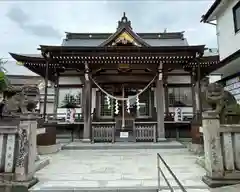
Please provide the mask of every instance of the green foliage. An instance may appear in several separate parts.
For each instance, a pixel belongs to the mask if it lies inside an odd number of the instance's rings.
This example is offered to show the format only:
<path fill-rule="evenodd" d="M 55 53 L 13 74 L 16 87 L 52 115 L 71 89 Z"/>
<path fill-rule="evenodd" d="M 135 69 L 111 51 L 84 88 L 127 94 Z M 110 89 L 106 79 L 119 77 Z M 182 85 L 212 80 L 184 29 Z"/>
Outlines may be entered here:
<path fill-rule="evenodd" d="M 5 73 L 7 72 L 5 68 L 4 67 L 4 66 L 6 62 L 7 61 L 3 61 L 1 58 L 0 60 L 0 92 L 4 92 L 9 87 L 9 83 L 10 84 L 8 79 Z"/>

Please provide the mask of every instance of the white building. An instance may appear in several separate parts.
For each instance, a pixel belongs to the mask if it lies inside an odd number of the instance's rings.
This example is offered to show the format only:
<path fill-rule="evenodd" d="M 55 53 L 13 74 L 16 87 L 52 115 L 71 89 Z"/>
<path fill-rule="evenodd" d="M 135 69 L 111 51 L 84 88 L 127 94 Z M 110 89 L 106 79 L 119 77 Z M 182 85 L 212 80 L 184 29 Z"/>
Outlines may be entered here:
<path fill-rule="evenodd" d="M 220 75 L 221 79 L 220 82 L 224 83 L 225 88 L 235 95 L 236 99 L 240 101 L 240 71 L 239 67 L 240 57 L 240 0 L 216 0 L 206 13 L 202 18 L 202 21 L 206 23 L 211 24 L 216 26 L 216 30 L 220 60 L 219 66 L 222 66 L 211 74 L 214 75 Z"/>

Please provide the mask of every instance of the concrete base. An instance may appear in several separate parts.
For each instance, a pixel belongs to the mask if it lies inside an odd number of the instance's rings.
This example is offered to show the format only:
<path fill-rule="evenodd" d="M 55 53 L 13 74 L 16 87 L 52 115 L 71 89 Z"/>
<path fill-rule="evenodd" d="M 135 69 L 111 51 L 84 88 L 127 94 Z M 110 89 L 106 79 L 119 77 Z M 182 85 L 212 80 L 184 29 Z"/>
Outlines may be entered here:
<path fill-rule="evenodd" d="M 39 145 L 37 146 L 38 154 L 42 155 L 54 153 L 59 152 L 57 151 L 61 150 L 61 144 L 53 144 L 55 145 L 40 146 Z"/>
<path fill-rule="evenodd" d="M 240 178 L 239 180 L 235 179 L 237 180 L 227 179 L 213 179 L 207 176 L 203 176 L 202 181 L 211 188 L 215 188 L 220 187 L 231 185 L 240 184 Z"/>
<path fill-rule="evenodd" d="M 3 192 L 28 192 L 28 189 L 35 185 L 38 181 L 38 179 L 37 178 L 33 178 L 33 179 L 27 182 L 7 182 L 1 183 L 0 181 L 0 191 Z"/>

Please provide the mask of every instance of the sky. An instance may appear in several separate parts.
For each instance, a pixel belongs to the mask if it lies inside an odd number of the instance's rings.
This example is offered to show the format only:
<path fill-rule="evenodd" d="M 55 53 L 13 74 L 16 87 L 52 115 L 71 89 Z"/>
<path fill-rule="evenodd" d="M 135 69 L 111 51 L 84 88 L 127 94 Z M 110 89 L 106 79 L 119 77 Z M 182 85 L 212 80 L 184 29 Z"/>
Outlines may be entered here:
<path fill-rule="evenodd" d="M 188 40 L 189 44 L 203 44 L 210 48 L 217 48 L 216 30 L 215 26 L 207 24 L 200 23 L 201 17 L 206 12 L 213 2 L 210 0 L 199 0 L 177 1 L 169 0 L 161 1 L 141 0 L 137 1 L 129 0 L 124 0 L 120 1 L 116 0 L 94 1 L 95 0 L 65 1 L 58 0 L 52 1 L 45 0 L 39 1 L 6 1 L 2 0 L 0 3 L 0 35 L 1 39 L 0 48 L 0 58 L 5 58 L 10 59 L 8 52 L 21 53 L 38 53 L 37 48 L 41 45 L 60 45 L 65 35 L 65 32 L 115 32 L 118 20 L 120 20 L 124 11 L 130 21 L 135 32 L 163 32 L 165 28 L 170 32 L 174 32 L 185 31 L 185 36 Z"/>

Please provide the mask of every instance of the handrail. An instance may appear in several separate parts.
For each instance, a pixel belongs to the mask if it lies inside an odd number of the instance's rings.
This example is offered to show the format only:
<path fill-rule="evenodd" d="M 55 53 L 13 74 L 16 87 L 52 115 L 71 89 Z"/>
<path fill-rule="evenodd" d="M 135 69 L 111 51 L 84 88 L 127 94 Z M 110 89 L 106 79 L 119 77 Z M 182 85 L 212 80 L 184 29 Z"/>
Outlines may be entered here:
<path fill-rule="evenodd" d="M 180 188 L 182 192 L 187 192 L 183 185 L 181 183 L 176 176 L 172 171 L 165 161 L 158 152 L 157 155 L 157 162 L 158 178 L 158 191 L 162 190 L 161 189 L 160 182 L 160 172 L 163 177 L 171 192 L 174 192 L 174 189 L 173 188 L 166 177 L 162 170 L 160 166 L 160 159 L 161 161 L 167 169 L 171 175 L 174 179 L 177 184 Z"/>

